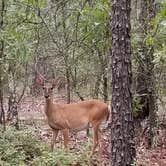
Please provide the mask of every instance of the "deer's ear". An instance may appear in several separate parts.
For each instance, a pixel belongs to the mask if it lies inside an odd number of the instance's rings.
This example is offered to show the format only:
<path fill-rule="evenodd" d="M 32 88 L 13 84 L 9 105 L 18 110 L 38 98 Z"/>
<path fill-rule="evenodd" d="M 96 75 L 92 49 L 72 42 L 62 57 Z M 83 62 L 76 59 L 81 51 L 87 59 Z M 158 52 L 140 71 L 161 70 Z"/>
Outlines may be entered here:
<path fill-rule="evenodd" d="M 54 88 L 59 85 L 60 79 L 58 78 L 59 79 L 54 79 L 52 80 L 52 84 L 53 88 Z"/>
<path fill-rule="evenodd" d="M 44 79 L 42 77 L 38 76 L 37 75 L 36 82 L 37 84 L 41 86 L 44 86 Z"/>

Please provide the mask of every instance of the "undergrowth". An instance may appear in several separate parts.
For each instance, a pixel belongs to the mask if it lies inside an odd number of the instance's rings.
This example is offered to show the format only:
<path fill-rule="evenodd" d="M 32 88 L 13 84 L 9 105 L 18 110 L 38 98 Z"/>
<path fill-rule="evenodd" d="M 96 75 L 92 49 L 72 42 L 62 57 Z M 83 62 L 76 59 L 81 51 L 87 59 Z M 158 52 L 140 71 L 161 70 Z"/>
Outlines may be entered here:
<path fill-rule="evenodd" d="M 21 130 L 16 130 L 9 126 L 5 132 L 0 132 L 0 166 L 53 166 L 63 166 L 67 165 L 72 166 L 85 166 L 91 165 L 91 159 L 90 154 L 89 145 L 86 144 L 78 153 L 74 152 L 66 152 L 62 149 L 61 148 L 57 148 L 53 151 L 55 152 L 50 152 L 50 148 L 46 144 L 41 141 L 37 139 L 33 132 L 27 129 Z"/>

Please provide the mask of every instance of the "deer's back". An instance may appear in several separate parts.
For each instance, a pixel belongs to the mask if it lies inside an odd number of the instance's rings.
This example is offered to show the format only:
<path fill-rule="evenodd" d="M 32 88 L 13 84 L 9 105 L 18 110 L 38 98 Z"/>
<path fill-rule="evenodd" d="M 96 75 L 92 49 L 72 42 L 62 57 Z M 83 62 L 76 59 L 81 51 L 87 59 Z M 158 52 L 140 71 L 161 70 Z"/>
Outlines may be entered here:
<path fill-rule="evenodd" d="M 98 119 L 105 116 L 107 114 L 108 110 L 108 105 L 103 102 L 99 100 L 89 100 L 85 101 L 82 101 L 75 103 L 68 104 L 64 105 L 64 107 L 63 108 L 68 116 L 77 116 L 78 118 L 81 117 L 87 117 L 93 119 L 91 118 L 96 119 Z"/>

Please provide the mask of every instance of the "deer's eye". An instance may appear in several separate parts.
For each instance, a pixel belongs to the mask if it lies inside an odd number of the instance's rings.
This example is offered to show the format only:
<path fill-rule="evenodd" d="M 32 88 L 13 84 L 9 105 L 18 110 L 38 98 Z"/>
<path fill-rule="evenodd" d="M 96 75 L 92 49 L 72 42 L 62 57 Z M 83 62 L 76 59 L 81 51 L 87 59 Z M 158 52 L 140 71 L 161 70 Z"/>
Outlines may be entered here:
<path fill-rule="evenodd" d="M 45 89 L 43 86 L 43 91 Z"/>
<path fill-rule="evenodd" d="M 53 87 L 49 88 L 52 90 L 53 90 Z"/>

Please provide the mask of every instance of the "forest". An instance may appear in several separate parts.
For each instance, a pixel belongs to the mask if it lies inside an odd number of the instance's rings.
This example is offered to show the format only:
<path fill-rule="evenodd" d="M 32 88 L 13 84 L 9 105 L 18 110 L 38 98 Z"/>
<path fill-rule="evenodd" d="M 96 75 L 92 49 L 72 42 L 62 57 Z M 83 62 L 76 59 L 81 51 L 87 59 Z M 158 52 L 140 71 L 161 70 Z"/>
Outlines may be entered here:
<path fill-rule="evenodd" d="M 0 166 L 162 166 L 166 165 L 166 0 L 54 0 L 0 0 Z"/>

